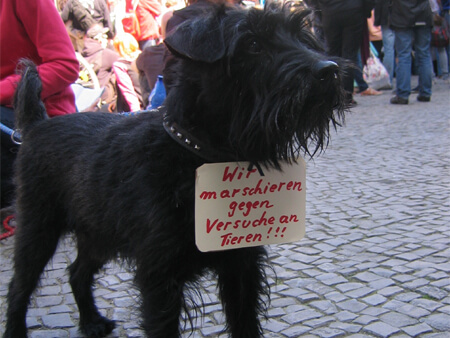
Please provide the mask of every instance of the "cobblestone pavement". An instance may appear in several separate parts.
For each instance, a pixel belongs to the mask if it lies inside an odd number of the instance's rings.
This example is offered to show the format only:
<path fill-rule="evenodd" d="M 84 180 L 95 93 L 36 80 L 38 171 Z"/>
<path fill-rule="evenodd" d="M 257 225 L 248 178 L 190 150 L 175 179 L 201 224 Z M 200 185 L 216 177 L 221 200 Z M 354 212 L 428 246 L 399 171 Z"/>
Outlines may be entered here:
<path fill-rule="evenodd" d="M 271 272 L 272 298 L 267 321 L 263 322 L 266 337 L 450 337 L 450 121 L 450 84 L 434 84 L 434 94 L 430 103 L 417 102 L 413 93 L 408 106 L 389 105 L 390 91 L 378 97 L 356 97 L 358 104 L 347 117 L 346 125 L 333 136 L 327 151 L 307 164 L 307 226 L 305 238 L 296 243 L 269 246 L 270 255 L 278 279 Z M 67 239 L 47 269 L 46 275 L 32 300 L 27 319 L 30 337 L 79 337 L 77 330 L 78 315 L 65 270 L 75 254 L 72 241 Z M 131 284 L 132 275 L 126 268 L 111 264 L 104 269 L 96 284 L 97 303 L 102 312 L 119 323 L 111 337 L 144 337 L 139 329 L 138 294 Z M 214 278 L 203 282 L 204 318 L 196 322 L 192 337 L 224 337 L 221 306 L 216 296 Z M 0 334 L 4 331 L 7 285 L 10 278 L 13 238 L 0 242 Z M 188 337 L 190 332 L 187 328 L 182 337 Z"/>

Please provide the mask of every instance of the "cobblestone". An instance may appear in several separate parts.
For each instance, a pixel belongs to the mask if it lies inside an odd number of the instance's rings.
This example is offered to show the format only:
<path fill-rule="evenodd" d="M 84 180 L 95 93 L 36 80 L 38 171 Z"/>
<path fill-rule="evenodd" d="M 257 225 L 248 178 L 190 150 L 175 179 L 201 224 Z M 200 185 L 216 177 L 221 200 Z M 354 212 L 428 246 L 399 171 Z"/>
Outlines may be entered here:
<path fill-rule="evenodd" d="M 268 270 L 272 296 L 267 321 L 263 320 L 264 338 L 290 338 L 347 337 L 351 338 L 390 337 L 450 338 L 450 332 L 450 127 L 450 84 L 439 83 L 434 86 L 431 103 L 420 103 L 411 95 L 409 106 L 389 105 L 389 93 L 374 97 L 356 97 L 358 104 L 347 116 L 345 126 L 334 131 L 327 151 L 307 163 L 307 205 L 305 238 L 296 243 L 268 246 L 269 254 L 276 276 Z M 31 301 L 27 317 L 30 338 L 81 337 L 78 331 L 79 314 L 71 292 L 66 270 L 76 255 L 73 242 L 69 237 L 58 249 Z M 139 293 L 133 286 L 133 272 L 125 266 L 111 263 L 102 270 L 95 282 L 95 297 L 101 313 L 117 321 L 117 327 L 109 337 L 145 337 L 139 326 Z M 192 338 L 225 337 L 222 307 L 216 293 L 214 276 L 203 281 L 204 317 L 194 322 Z M 7 286 L 12 275 L 13 237 L 0 242 L 0 337 L 4 331 Z M 190 337 L 191 327 L 188 322 L 182 334 L 183 338 Z"/>

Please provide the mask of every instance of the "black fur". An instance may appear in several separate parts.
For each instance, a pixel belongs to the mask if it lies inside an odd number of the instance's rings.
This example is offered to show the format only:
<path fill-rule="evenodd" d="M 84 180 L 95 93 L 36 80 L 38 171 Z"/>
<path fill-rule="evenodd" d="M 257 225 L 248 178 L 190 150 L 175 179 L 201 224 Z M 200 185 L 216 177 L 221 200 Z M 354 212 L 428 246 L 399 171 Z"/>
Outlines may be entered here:
<path fill-rule="evenodd" d="M 25 317 L 29 300 L 45 266 L 54 253 L 61 235 L 70 232 L 75 233 L 79 255 L 70 268 L 70 282 L 80 313 L 80 331 L 88 337 L 103 337 L 113 330 L 114 323 L 100 315 L 95 307 L 91 289 L 95 274 L 109 260 L 123 258 L 135 266 L 135 282 L 142 295 L 142 326 L 149 337 L 178 337 L 181 311 L 187 308 L 189 291 L 208 270 L 214 272 L 218 279 L 218 288 L 227 318 L 227 330 L 234 337 L 262 337 L 260 318 L 265 312 L 268 293 L 266 252 L 263 246 L 202 254 L 194 244 L 194 193 L 195 171 L 205 160 L 176 143 L 163 128 L 163 119 L 158 112 L 143 113 L 130 117 L 109 114 L 83 113 L 43 120 L 36 68 L 28 63 L 16 98 L 17 122 L 23 131 L 23 143 L 17 161 L 17 222 L 14 273 L 10 286 L 5 338 L 26 338 Z M 303 148 L 307 153 L 312 143 L 313 153 L 326 145 L 330 124 L 335 125 L 343 115 L 344 107 L 341 83 L 341 70 L 334 67 L 320 71 L 320 78 L 311 71 L 318 62 L 327 59 L 306 25 L 307 12 L 289 12 L 278 6 L 269 6 L 264 10 L 218 9 L 208 17 L 185 23 L 165 41 L 174 55 L 165 72 L 168 94 L 165 104 L 169 116 L 199 139 L 227 156 L 226 161 L 245 160 L 278 169 L 280 161 L 292 161 Z"/>

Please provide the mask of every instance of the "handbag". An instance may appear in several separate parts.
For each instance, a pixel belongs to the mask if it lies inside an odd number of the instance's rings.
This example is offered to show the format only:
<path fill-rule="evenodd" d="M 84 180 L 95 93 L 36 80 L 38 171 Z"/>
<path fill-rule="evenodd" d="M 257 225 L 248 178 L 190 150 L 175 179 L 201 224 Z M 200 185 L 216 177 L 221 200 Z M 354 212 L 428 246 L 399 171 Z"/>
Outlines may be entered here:
<path fill-rule="evenodd" d="M 438 26 L 434 25 L 432 29 L 431 46 L 439 48 L 445 47 L 449 45 L 449 35 L 447 30 L 445 26 L 443 25 Z"/>
<path fill-rule="evenodd" d="M 132 35 L 138 40 L 139 37 L 141 33 L 140 28 L 140 26 L 138 18 L 136 14 L 136 8 L 139 2 L 140 1 L 135 1 L 133 5 L 133 7 L 132 11 L 125 13 L 125 15 L 122 19 L 122 23 L 123 27 L 125 33 L 128 33 Z"/>
<path fill-rule="evenodd" d="M 372 89 L 378 90 L 383 88 L 387 88 L 391 87 L 391 84 L 389 74 L 379 58 L 375 56 L 372 49 L 370 49 L 370 55 L 367 60 L 367 62 L 363 69 L 363 78 Z"/>

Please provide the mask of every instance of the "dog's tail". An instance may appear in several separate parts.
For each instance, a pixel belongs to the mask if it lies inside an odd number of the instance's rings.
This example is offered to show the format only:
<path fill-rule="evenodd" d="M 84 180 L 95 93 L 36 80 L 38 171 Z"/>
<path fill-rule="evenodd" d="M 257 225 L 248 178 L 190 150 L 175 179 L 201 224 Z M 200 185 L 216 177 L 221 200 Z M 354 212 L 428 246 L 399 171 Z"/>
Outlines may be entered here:
<path fill-rule="evenodd" d="M 13 103 L 15 114 L 15 127 L 20 130 L 21 134 L 25 133 L 27 129 L 37 122 L 47 118 L 46 110 L 41 98 L 42 84 L 36 65 L 31 60 L 21 59 L 17 67 L 17 72 L 22 75 L 15 92 Z"/>

